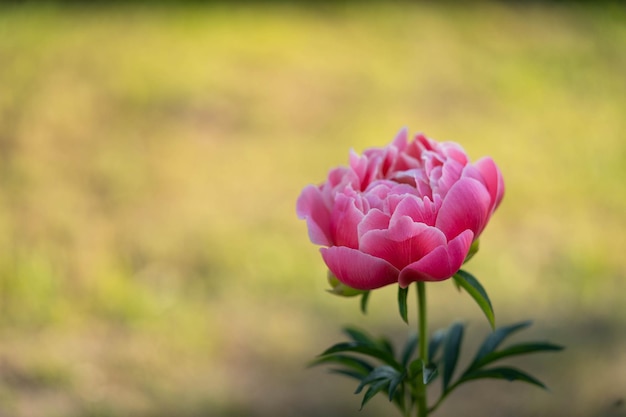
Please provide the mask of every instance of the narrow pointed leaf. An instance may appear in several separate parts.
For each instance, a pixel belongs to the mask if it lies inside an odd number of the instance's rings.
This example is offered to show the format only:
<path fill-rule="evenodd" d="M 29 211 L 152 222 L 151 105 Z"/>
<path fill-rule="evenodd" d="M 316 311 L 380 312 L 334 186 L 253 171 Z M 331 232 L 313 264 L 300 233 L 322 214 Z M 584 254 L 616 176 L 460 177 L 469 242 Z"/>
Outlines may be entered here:
<path fill-rule="evenodd" d="M 405 369 L 411 358 L 414 354 L 416 350 L 418 342 L 418 337 L 416 333 L 411 333 L 408 338 L 403 351 L 401 359 L 401 364 Z"/>
<path fill-rule="evenodd" d="M 531 342 L 529 343 L 522 343 L 510 346 L 502 350 L 489 353 L 476 362 L 474 362 L 468 370 L 468 372 L 472 370 L 477 369 L 498 360 L 506 357 L 515 356 L 539 352 L 554 351 L 560 351 L 564 347 L 548 343 Z"/>
<path fill-rule="evenodd" d="M 361 410 L 362 410 L 366 403 L 372 398 L 379 392 L 383 390 L 389 384 L 389 380 L 381 380 L 372 384 L 368 390 L 366 392 L 363 398 L 361 405 Z"/>
<path fill-rule="evenodd" d="M 523 322 L 517 323 L 511 325 L 499 328 L 493 332 L 484 340 L 470 366 L 471 367 L 489 353 L 493 352 L 505 339 L 514 333 L 531 325 L 532 321 L 527 321 Z"/>
<path fill-rule="evenodd" d="M 408 372 L 409 378 L 413 379 L 417 378 L 417 376 L 421 374 L 423 370 L 423 364 L 421 359 L 417 358 L 410 363 L 408 367 Z"/>
<path fill-rule="evenodd" d="M 454 281 L 466 291 L 476 302 L 487 318 L 492 328 L 495 329 L 495 316 L 491 302 L 485 290 L 475 277 L 463 270 L 459 270 L 453 277 Z"/>
<path fill-rule="evenodd" d="M 396 369 L 401 370 L 401 366 L 390 353 L 379 348 L 370 346 L 355 342 L 342 342 L 344 343 L 339 343 L 329 348 L 319 356 L 324 356 L 339 353 L 351 352 L 358 353 L 376 358 Z"/>
<path fill-rule="evenodd" d="M 518 369 L 510 367 L 499 367 L 501 368 L 482 369 L 476 370 L 462 377 L 457 384 L 460 384 L 471 380 L 482 379 L 502 379 L 510 381 L 520 381 L 535 385 L 544 389 L 548 389 L 543 383 L 532 376 Z"/>
<path fill-rule="evenodd" d="M 397 377 L 400 373 L 392 367 L 388 366 L 380 366 L 376 368 L 364 378 L 362 380 L 355 392 L 355 394 L 360 393 L 365 386 L 379 380 L 385 380 L 389 381 Z"/>
<path fill-rule="evenodd" d="M 430 340 L 428 350 L 429 355 L 428 362 L 433 362 L 446 335 L 446 329 L 439 329 L 432 335 Z"/>
<path fill-rule="evenodd" d="M 343 333 L 347 335 L 351 339 L 355 342 L 371 346 L 376 346 L 377 344 L 375 340 L 371 335 L 364 331 L 355 327 L 347 326 L 343 329 Z"/>
<path fill-rule="evenodd" d="M 367 313 L 367 309 L 370 293 L 370 291 L 367 291 L 362 294 L 360 302 L 360 308 L 362 313 L 365 314 Z"/>
<path fill-rule="evenodd" d="M 388 389 L 388 395 L 389 401 L 393 401 L 394 396 L 396 395 L 397 389 L 403 381 L 405 375 L 404 371 L 403 373 L 398 373 L 396 377 L 395 377 L 391 380 L 390 381 Z"/>
<path fill-rule="evenodd" d="M 400 315 L 404 322 L 408 324 L 408 310 L 407 303 L 408 287 L 406 288 L 398 287 L 398 303 Z"/>
<path fill-rule="evenodd" d="M 446 392 L 452 377 L 457 363 L 463 336 L 464 326 L 462 323 L 455 323 L 449 328 L 443 347 L 442 368 L 443 391 Z"/>
<path fill-rule="evenodd" d="M 349 355 L 334 354 L 317 358 L 309 364 L 309 367 L 315 366 L 323 364 L 330 364 L 330 363 L 342 365 L 355 371 L 362 373 L 364 377 L 369 374 L 374 368 L 373 366 L 366 361 Z"/>
<path fill-rule="evenodd" d="M 423 372 L 422 370 L 423 379 L 423 383 L 426 385 L 433 381 L 436 377 L 438 373 L 437 367 L 434 364 L 430 363 L 430 364 L 423 366 Z"/>
<path fill-rule="evenodd" d="M 361 381 L 363 379 L 363 375 L 359 372 L 353 370 L 340 368 L 334 368 L 329 370 L 330 373 L 342 375 Z"/>
<path fill-rule="evenodd" d="M 395 357 L 395 353 L 393 345 L 389 339 L 385 337 L 381 337 L 378 341 L 377 346 L 378 346 L 383 350 L 387 352 L 393 357 Z"/>

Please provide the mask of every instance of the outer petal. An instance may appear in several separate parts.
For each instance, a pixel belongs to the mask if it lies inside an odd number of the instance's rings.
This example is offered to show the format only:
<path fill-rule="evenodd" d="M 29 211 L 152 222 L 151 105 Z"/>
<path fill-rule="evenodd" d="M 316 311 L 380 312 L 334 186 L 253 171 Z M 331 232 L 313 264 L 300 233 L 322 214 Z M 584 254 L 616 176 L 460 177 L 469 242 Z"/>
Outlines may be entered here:
<path fill-rule="evenodd" d="M 307 221 L 308 231 L 310 239 L 314 244 L 324 245 L 328 246 L 332 244 L 332 240 L 330 230 L 330 212 L 324 202 L 323 195 L 319 188 L 312 185 L 309 185 L 303 189 L 297 201 L 296 209 L 298 217 Z"/>
<path fill-rule="evenodd" d="M 331 215 L 331 228 L 334 245 L 339 246 L 347 246 L 353 248 L 358 248 L 358 242 L 357 227 L 365 215 L 355 206 L 355 197 L 350 197 L 344 194 L 337 194 L 334 206 Z"/>
<path fill-rule="evenodd" d="M 487 188 L 491 196 L 492 203 L 491 208 L 492 213 L 499 205 L 504 195 L 504 190 L 505 190 L 503 177 L 501 172 L 493 160 L 488 157 L 486 157 L 479 160 L 474 164 L 480 173 Z"/>
<path fill-rule="evenodd" d="M 406 288 L 411 282 L 420 281 L 441 281 L 449 278 L 457 272 L 462 265 L 471 245 L 474 235 L 471 230 L 466 230 L 446 245 L 439 246 L 431 252 L 416 262 L 409 265 L 401 271 L 398 281 L 401 287 Z"/>
<path fill-rule="evenodd" d="M 437 216 L 436 227 L 443 231 L 449 239 L 453 239 L 465 230 L 470 229 L 477 238 L 483 229 L 490 214 L 491 197 L 483 184 L 477 180 L 470 178 L 464 177 L 453 185 L 443 200 Z"/>
<path fill-rule="evenodd" d="M 334 246 L 334 247 L 320 249 L 323 258 L 326 264 L 333 274 L 342 282 L 350 287 L 362 290 L 370 290 L 382 287 L 397 282 L 398 278 L 399 270 L 384 260 L 364 253 L 357 250 L 345 247 Z"/>

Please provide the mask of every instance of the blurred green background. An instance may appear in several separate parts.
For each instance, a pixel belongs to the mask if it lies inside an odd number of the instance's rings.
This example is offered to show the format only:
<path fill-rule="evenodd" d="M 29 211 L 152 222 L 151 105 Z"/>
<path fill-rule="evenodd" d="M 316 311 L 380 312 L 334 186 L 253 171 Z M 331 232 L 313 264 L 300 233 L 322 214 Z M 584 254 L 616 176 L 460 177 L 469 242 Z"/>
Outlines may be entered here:
<path fill-rule="evenodd" d="M 530 357 L 522 364 L 551 387 L 550 394 L 520 383 L 482 382 L 459 389 L 436 416 L 626 416 L 626 267 L 624 262 L 626 219 L 626 9 L 615 4 L 480 3 L 473 6 L 399 3 L 275 4 L 188 6 L 26 4 L 0 7 L 0 417 L 175 416 L 367 416 L 393 415 L 385 398 L 377 398 L 361 413 L 353 382 L 304 366 L 313 356 L 340 339 L 339 328 L 349 322 L 401 340 L 408 330 L 397 314 L 394 287 L 374 292 L 367 317 L 359 314 L 357 299 L 340 299 L 325 293 L 325 269 L 316 247 L 309 243 L 305 224 L 295 217 L 295 200 L 305 184 L 321 182 L 330 168 L 347 162 L 349 150 L 385 145 L 403 125 L 439 140 L 459 141 L 473 159 L 490 154 L 503 170 L 508 194 L 481 239 L 481 250 L 468 266 L 490 292 L 499 325 L 530 318 L 536 323 L 526 336 L 567 345 L 566 352 Z M 430 328 L 443 327 L 460 318 L 471 326 L 465 360 L 489 328 L 471 299 L 445 282 L 429 285 Z"/>

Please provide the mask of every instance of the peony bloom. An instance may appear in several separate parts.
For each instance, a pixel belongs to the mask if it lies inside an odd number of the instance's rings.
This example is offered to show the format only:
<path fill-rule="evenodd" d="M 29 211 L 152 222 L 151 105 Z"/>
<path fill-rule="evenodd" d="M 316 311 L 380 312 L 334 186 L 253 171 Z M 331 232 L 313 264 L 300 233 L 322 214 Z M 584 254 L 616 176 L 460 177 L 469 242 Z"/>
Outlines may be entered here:
<path fill-rule="evenodd" d="M 370 290 L 394 283 L 404 287 L 415 281 L 440 281 L 450 278 L 459 270 L 470 250 L 472 243 L 476 241 L 503 197 L 504 185 L 501 172 L 491 158 L 483 158 L 472 164 L 464 151 L 458 144 L 451 142 L 439 143 L 420 134 L 408 143 L 408 130 L 402 129 L 392 143 L 383 148 L 368 149 L 360 156 L 351 151 L 349 167 L 339 167 L 330 171 L 327 181 L 319 186 L 308 185 L 302 192 L 297 201 L 297 215 L 306 220 L 310 238 L 313 243 L 325 246 L 320 252 L 330 271 L 345 285 L 362 290 Z"/>

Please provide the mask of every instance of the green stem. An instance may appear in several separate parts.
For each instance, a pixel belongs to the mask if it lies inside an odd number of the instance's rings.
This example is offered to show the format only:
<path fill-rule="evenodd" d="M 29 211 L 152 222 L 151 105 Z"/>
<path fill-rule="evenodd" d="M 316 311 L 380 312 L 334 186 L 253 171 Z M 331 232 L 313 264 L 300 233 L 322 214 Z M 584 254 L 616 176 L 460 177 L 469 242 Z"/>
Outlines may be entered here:
<path fill-rule="evenodd" d="M 426 296 L 425 283 L 418 280 L 417 285 L 418 317 L 419 353 L 419 357 L 421 360 L 424 368 L 428 363 L 428 344 L 427 323 L 426 300 Z M 416 384 L 417 417 L 427 417 L 428 413 L 427 402 L 427 393 L 422 374 Z"/>

